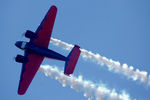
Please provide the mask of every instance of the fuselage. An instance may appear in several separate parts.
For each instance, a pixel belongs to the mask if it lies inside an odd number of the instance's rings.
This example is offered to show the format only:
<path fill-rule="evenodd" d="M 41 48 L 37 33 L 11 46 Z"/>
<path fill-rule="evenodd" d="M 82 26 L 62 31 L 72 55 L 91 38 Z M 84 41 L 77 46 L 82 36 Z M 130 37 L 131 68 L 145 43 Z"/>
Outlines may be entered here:
<path fill-rule="evenodd" d="M 65 61 L 70 60 L 68 58 L 54 51 L 44 47 L 33 44 L 33 43 L 21 41 L 18 41 L 15 43 L 16 47 L 17 47 L 21 49 L 26 51 L 27 53 L 31 53 L 39 55 L 45 57 L 53 59 Z"/>

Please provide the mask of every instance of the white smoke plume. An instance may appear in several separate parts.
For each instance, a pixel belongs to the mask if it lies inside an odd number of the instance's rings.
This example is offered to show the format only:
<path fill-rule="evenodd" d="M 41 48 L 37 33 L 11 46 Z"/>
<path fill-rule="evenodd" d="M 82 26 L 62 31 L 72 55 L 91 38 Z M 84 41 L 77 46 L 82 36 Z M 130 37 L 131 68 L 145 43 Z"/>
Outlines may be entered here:
<path fill-rule="evenodd" d="M 107 57 L 102 56 L 99 54 L 95 54 L 90 51 L 88 51 L 84 49 L 80 49 L 81 51 L 81 56 L 85 59 L 89 59 L 96 62 L 100 65 L 107 65 L 109 71 L 114 71 L 112 72 L 120 73 L 128 77 L 129 78 L 130 78 L 134 81 L 138 80 L 142 83 L 147 83 L 145 84 L 150 85 L 150 75 L 147 75 L 149 74 L 145 71 L 140 71 L 139 69 L 135 69 L 135 71 L 133 66 L 129 66 L 126 64 L 121 65 L 120 62 L 116 61 L 114 61 L 111 59 L 105 58 Z M 55 45 L 59 46 L 65 49 L 66 50 L 71 50 L 73 47 L 73 45 L 54 38 L 51 38 L 51 42 Z"/>
<path fill-rule="evenodd" d="M 41 67 L 40 65 L 39 72 L 43 73 L 47 76 L 49 76 L 54 79 L 60 82 L 61 83 L 63 87 L 68 86 L 70 86 L 70 88 L 75 89 L 73 90 L 84 92 L 84 96 L 88 98 L 88 100 L 90 100 L 94 98 L 97 100 L 131 100 L 130 96 L 125 92 L 123 90 L 120 94 L 115 91 L 115 89 L 111 90 L 105 87 L 104 84 L 101 84 L 99 85 L 87 80 L 84 80 L 81 75 L 78 77 L 71 76 L 71 77 L 64 75 L 62 71 L 60 71 L 57 67 L 53 67 L 49 65 L 42 65 Z"/>

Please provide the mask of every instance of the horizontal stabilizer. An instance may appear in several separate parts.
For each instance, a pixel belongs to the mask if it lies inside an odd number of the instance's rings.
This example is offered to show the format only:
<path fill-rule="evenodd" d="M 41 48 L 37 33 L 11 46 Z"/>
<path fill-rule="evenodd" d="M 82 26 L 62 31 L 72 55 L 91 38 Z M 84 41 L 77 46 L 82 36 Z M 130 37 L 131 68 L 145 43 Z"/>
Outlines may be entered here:
<path fill-rule="evenodd" d="M 81 48 L 77 45 L 76 44 L 68 56 L 68 59 L 70 60 L 66 61 L 65 66 L 64 74 L 68 75 L 68 76 L 73 73 L 78 60 L 80 53 L 81 53 L 80 49 Z"/>

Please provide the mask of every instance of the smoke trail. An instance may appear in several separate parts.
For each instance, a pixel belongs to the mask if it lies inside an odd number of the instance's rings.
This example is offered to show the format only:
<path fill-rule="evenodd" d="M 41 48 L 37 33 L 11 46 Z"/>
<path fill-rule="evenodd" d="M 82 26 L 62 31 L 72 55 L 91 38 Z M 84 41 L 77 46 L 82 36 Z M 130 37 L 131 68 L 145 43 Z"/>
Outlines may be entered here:
<path fill-rule="evenodd" d="M 81 91 L 84 92 L 84 96 L 88 98 L 88 100 L 90 100 L 94 98 L 94 94 L 96 99 L 97 100 L 104 100 L 102 99 L 109 100 L 131 100 L 129 95 L 123 91 L 121 92 L 123 93 L 119 94 L 114 90 L 116 89 L 111 90 L 105 87 L 104 84 L 97 85 L 92 82 L 87 80 L 83 80 L 82 76 L 76 77 L 73 76 L 69 77 L 63 74 L 63 72 L 59 70 L 58 69 L 57 67 L 53 67 L 48 65 L 43 65 L 39 68 L 39 72 L 44 73 L 45 73 L 46 76 L 49 76 L 54 79 L 60 82 L 64 88 L 67 84 L 68 85 L 73 89 L 77 91 Z"/>
<path fill-rule="evenodd" d="M 120 73 L 128 77 L 129 78 L 130 78 L 134 81 L 138 80 L 143 83 L 145 83 L 149 85 L 150 85 L 150 75 L 147 75 L 149 74 L 145 71 L 140 71 L 139 69 L 135 69 L 135 71 L 133 66 L 129 66 L 126 64 L 121 65 L 120 62 L 116 61 L 114 61 L 111 59 L 109 59 L 100 55 L 101 54 L 95 54 L 90 51 L 88 51 L 84 49 L 80 49 L 81 51 L 81 56 L 85 59 L 89 59 L 96 62 L 101 65 L 107 65 L 109 71 L 113 71 L 117 73 Z M 59 46 L 65 49 L 66 50 L 70 50 L 74 47 L 72 46 L 74 45 L 66 43 L 60 40 L 53 38 L 51 38 L 51 42 L 55 45 Z"/>

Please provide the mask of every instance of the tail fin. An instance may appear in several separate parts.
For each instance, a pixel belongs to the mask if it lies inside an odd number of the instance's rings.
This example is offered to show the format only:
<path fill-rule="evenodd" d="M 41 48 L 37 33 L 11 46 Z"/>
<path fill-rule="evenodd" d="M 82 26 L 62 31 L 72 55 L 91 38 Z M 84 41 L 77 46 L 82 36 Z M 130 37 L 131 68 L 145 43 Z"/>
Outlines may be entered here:
<path fill-rule="evenodd" d="M 81 53 L 80 49 L 81 48 L 77 45 L 76 44 L 68 56 L 68 59 L 70 60 L 66 61 L 65 65 L 64 74 L 68 75 L 68 76 L 73 73 L 78 60 L 80 53 Z"/>

